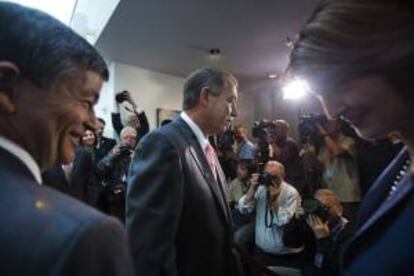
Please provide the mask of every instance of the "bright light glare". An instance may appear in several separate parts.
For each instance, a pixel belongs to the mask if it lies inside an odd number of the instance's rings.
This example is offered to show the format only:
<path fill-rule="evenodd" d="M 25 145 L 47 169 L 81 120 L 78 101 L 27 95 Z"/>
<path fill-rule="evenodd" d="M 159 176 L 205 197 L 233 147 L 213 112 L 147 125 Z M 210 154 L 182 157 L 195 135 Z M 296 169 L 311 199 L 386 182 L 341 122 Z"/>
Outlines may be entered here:
<path fill-rule="evenodd" d="M 309 90 L 309 88 L 307 82 L 303 80 L 297 79 L 295 79 L 288 83 L 283 87 L 283 99 L 289 99 L 296 100 L 302 98 L 306 95 Z"/>
<path fill-rule="evenodd" d="M 74 9 L 74 5 L 76 4 L 76 0 L 9 0 L 6 2 L 13 2 L 22 5 L 41 10 L 47 13 L 56 18 L 65 24 L 69 26 L 72 16 Z"/>

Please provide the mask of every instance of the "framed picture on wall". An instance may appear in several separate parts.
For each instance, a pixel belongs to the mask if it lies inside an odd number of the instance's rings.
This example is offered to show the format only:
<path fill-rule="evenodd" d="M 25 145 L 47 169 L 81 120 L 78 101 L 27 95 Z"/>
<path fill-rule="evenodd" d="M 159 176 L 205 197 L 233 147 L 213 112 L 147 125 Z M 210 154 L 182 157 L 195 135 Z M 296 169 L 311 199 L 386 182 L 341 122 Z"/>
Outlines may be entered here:
<path fill-rule="evenodd" d="M 179 115 L 181 111 L 177 110 L 160 108 L 158 108 L 156 109 L 157 115 L 157 127 L 161 126 L 161 125 L 165 124 L 174 119 Z"/>

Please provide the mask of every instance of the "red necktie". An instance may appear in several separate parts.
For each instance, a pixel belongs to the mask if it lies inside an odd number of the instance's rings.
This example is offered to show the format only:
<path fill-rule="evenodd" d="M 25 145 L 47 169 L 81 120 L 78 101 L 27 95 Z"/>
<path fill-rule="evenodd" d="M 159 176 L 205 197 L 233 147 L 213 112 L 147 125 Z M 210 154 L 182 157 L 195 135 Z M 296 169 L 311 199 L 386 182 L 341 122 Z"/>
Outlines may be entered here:
<path fill-rule="evenodd" d="M 204 153 L 209 164 L 211 170 L 215 179 L 217 179 L 216 170 L 216 161 L 215 152 L 212 146 L 208 143 L 204 148 Z"/>

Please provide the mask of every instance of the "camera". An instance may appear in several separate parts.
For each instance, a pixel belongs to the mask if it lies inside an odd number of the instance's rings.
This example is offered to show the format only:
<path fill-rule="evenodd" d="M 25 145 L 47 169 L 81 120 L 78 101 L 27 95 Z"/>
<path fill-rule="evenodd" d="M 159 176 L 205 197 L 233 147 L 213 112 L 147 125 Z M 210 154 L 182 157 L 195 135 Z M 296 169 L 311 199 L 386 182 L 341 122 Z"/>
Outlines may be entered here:
<path fill-rule="evenodd" d="M 317 128 L 317 125 L 323 125 L 328 121 L 327 117 L 323 114 L 318 114 L 320 115 L 310 115 L 302 116 L 300 117 L 298 126 L 299 132 L 300 140 L 302 144 L 309 143 L 310 143 L 316 146 L 321 144 L 323 142 L 322 137 L 319 132 Z"/>
<path fill-rule="evenodd" d="M 266 186 L 270 186 L 272 182 L 272 177 L 269 173 L 265 172 L 264 172 L 259 175 L 259 179 L 258 180 L 259 184 Z"/>
<path fill-rule="evenodd" d="M 269 159 L 269 146 L 276 128 L 275 124 L 269 120 L 263 119 L 264 120 L 254 122 L 252 128 L 252 134 L 254 138 L 257 138 L 258 150 L 256 156 L 257 162 L 263 166 Z"/>
<path fill-rule="evenodd" d="M 269 141 L 275 131 L 276 125 L 271 121 L 264 119 L 263 120 L 254 122 L 252 128 L 252 135 L 259 140 L 267 140 L 268 143 Z"/>
<path fill-rule="evenodd" d="M 115 96 L 115 101 L 118 103 L 123 103 L 121 102 L 125 101 L 126 96 L 130 93 L 129 92 L 125 90 L 119 93 Z"/>
<path fill-rule="evenodd" d="M 337 218 L 336 216 L 332 215 L 330 211 L 329 212 L 329 207 L 323 204 L 319 201 L 313 198 L 308 198 L 303 200 L 302 205 L 303 210 L 304 208 L 304 213 L 305 217 L 312 214 L 317 216 L 324 222 L 329 221 L 327 222 L 332 222 L 336 220 Z"/>
<path fill-rule="evenodd" d="M 125 144 L 121 144 L 119 148 L 120 150 L 120 156 L 129 156 L 130 154 L 130 149 L 129 145 Z"/>

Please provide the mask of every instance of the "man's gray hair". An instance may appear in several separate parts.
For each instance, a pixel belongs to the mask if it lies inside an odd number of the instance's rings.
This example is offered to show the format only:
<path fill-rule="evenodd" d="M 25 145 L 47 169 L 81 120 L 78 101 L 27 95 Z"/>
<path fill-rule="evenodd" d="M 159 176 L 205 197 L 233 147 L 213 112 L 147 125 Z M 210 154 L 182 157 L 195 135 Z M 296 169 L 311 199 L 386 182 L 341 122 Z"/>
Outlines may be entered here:
<path fill-rule="evenodd" d="M 186 81 L 184 85 L 183 110 L 188 110 L 194 108 L 198 103 L 201 90 L 206 87 L 210 88 L 211 94 L 215 96 L 219 96 L 223 87 L 226 85 L 226 81 L 231 82 L 237 87 L 237 81 L 234 76 L 227 72 L 220 70 L 221 69 L 209 68 L 205 68 L 199 69 L 190 74 Z"/>
<path fill-rule="evenodd" d="M 133 134 L 138 135 L 137 130 L 134 128 L 130 126 L 127 126 L 125 127 L 121 130 L 120 135 L 121 141 L 122 139 L 122 137 L 127 133 L 135 133 Z"/>

